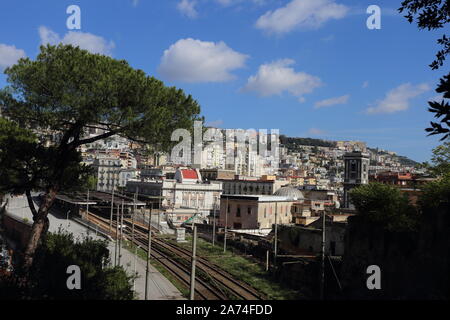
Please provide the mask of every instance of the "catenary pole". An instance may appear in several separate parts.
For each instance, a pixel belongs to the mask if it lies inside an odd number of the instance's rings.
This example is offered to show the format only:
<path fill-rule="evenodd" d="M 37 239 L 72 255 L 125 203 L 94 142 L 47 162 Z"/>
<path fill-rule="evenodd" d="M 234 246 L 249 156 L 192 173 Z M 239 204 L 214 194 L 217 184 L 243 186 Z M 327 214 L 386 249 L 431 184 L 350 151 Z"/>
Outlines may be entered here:
<path fill-rule="evenodd" d="M 115 184 L 115 180 L 113 177 L 113 186 L 111 202 L 111 206 L 110 221 L 110 233 L 112 233 L 112 223 L 113 219 L 114 203 L 114 196 Z"/>
<path fill-rule="evenodd" d="M 276 201 L 275 206 L 275 227 L 274 234 L 275 232 L 274 241 L 274 264 L 273 264 L 276 269 L 277 255 L 277 248 L 278 236 L 277 232 L 278 226 L 278 212 L 277 205 L 278 203 Z"/>
<path fill-rule="evenodd" d="M 228 204 L 229 206 L 228 201 L 228 196 L 227 198 L 225 212 L 225 223 L 224 240 L 224 253 L 226 253 L 226 249 L 227 233 L 228 216 L 228 208 L 229 210 Z"/>
<path fill-rule="evenodd" d="M 324 298 L 324 293 L 325 273 L 325 255 L 326 241 L 325 237 L 326 235 L 325 231 L 326 223 L 325 224 L 326 218 L 325 211 L 323 211 L 322 218 L 322 233 L 321 254 L 321 271 L 320 292 L 320 299 L 323 300 Z"/>
<path fill-rule="evenodd" d="M 217 197 L 215 197 L 214 206 L 213 215 L 214 213 L 213 222 L 213 228 L 212 243 L 213 247 L 215 244 L 215 235 L 216 223 L 216 219 L 217 203 Z"/>
<path fill-rule="evenodd" d="M 151 247 L 151 217 L 153 210 L 153 201 L 152 204 L 150 212 L 150 218 L 148 222 L 148 238 L 147 257 L 146 266 L 145 295 L 145 300 L 148 300 L 148 293 L 149 277 L 150 267 Z"/>
<path fill-rule="evenodd" d="M 193 233 L 192 252 L 192 260 L 191 271 L 190 290 L 190 300 L 194 300 L 195 298 L 195 278 L 196 258 L 196 251 L 197 231 L 197 227 L 198 226 L 194 225 L 193 229 Z"/>

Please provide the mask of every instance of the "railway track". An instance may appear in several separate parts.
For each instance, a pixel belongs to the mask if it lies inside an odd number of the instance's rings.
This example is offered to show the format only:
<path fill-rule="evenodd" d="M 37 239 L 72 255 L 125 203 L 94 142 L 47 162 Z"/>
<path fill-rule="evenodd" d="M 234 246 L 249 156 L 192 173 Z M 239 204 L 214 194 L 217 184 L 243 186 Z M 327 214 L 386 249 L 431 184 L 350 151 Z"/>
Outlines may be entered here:
<path fill-rule="evenodd" d="M 224 285 L 225 289 L 238 299 L 247 300 L 264 300 L 264 297 L 256 290 L 247 284 L 243 282 L 236 280 L 233 276 L 205 258 L 197 257 L 197 268 L 205 272 L 217 282 Z M 171 243 L 155 239 L 154 241 L 157 245 L 168 249 L 184 257 L 184 259 L 190 259 L 191 251 Z"/>
<path fill-rule="evenodd" d="M 196 283 L 196 287 L 199 286 L 199 296 L 209 299 L 226 299 L 230 296 L 235 299 L 250 300 L 263 300 L 266 298 L 252 287 L 246 283 L 236 280 L 233 276 L 205 258 L 197 257 L 197 268 L 202 274 L 203 278 L 207 278 L 214 286 L 213 290 L 214 294 L 211 294 L 211 284 L 197 277 Z M 185 284 L 189 287 L 191 251 L 168 242 L 152 237 L 152 258 L 155 253 L 155 259 L 160 259 L 160 261 L 171 261 L 172 265 L 168 265 L 167 269 L 178 278 L 181 272 L 186 275 L 188 279 L 179 279 Z M 139 245 L 145 249 L 147 247 L 148 235 L 148 226 L 134 220 L 135 242 L 139 240 Z M 107 224 L 109 229 L 109 220 L 98 216 L 94 215 L 96 220 L 103 224 Z M 133 221 L 124 218 L 124 224 L 131 225 Z M 130 231 L 127 227 L 125 234 L 131 239 Z M 113 221 L 114 229 L 116 223 Z"/>
<path fill-rule="evenodd" d="M 157 260 L 161 265 L 184 285 L 188 288 L 190 287 L 190 269 L 185 266 L 186 265 L 181 264 L 175 259 L 159 249 L 152 246 L 151 256 L 153 260 Z M 195 292 L 194 296 L 196 300 L 227 300 L 227 297 L 219 292 L 209 284 L 201 279 L 197 278 Z M 138 231 L 134 238 L 135 244 L 140 246 L 145 251 L 147 251 L 148 239 L 148 235 Z M 96 224 L 101 225 L 104 229 L 109 230 L 109 220 L 92 214 L 89 214 L 88 220 Z M 129 230 L 125 229 L 124 235 L 131 240 L 132 237 Z M 116 226 L 116 220 L 112 224 L 115 231 Z M 115 232 L 109 234 L 115 238 Z"/>

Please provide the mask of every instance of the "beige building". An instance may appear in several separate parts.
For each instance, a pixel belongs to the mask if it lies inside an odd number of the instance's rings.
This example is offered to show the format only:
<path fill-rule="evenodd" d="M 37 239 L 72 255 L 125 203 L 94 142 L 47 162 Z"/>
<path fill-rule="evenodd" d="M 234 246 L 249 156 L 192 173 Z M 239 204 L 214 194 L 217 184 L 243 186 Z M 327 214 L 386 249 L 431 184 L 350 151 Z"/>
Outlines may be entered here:
<path fill-rule="evenodd" d="M 286 197 L 278 196 L 252 195 L 222 195 L 220 205 L 220 215 L 218 225 L 222 227 L 226 224 L 228 228 L 235 229 L 270 229 L 277 219 L 278 224 L 288 224 L 292 223 L 291 207 L 294 201 Z"/>
<path fill-rule="evenodd" d="M 219 226 L 226 226 L 233 229 L 271 229 L 273 224 L 289 224 L 293 223 L 292 214 L 292 206 L 296 203 L 304 201 L 304 197 L 301 191 L 292 187 L 282 187 L 273 195 L 221 195 Z"/>
<path fill-rule="evenodd" d="M 256 179 L 254 180 L 222 180 L 223 186 L 223 194 L 251 195 L 271 195 L 275 193 L 279 189 L 289 183 L 287 180 L 270 180 Z"/>
<path fill-rule="evenodd" d="M 214 168 L 216 169 L 200 169 L 200 173 L 204 181 L 221 180 L 234 180 L 235 176 L 235 172 L 232 170 L 228 170 L 220 169 Z"/>

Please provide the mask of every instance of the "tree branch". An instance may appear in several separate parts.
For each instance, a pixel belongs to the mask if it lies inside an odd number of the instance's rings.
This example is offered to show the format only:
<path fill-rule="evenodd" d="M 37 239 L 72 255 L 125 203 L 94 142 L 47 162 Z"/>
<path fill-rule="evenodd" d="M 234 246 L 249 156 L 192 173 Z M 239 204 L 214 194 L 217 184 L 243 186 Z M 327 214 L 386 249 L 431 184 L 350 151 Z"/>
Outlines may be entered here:
<path fill-rule="evenodd" d="M 120 132 L 113 130 L 102 134 L 98 135 L 94 137 L 79 140 L 74 144 L 76 148 L 77 147 L 81 145 L 90 143 L 107 138 L 116 134 Z"/>
<path fill-rule="evenodd" d="M 27 189 L 26 192 L 27 200 L 31 211 L 33 216 L 33 218 L 37 216 L 37 211 L 34 205 L 33 199 L 32 198 L 31 193 L 29 189 Z"/>

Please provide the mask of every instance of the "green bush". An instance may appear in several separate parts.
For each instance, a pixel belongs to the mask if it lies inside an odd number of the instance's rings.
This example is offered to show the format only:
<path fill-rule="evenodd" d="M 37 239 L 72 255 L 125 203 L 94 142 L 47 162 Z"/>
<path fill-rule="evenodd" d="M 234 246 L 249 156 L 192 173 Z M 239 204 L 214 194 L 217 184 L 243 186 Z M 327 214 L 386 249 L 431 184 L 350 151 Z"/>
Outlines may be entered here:
<path fill-rule="evenodd" d="M 372 223 L 381 225 L 384 229 L 402 231 L 415 230 L 418 225 L 419 215 L 418 211 L 414 206 L 410 204 L 407 195 L 402 193 L 399 189 L 393 186 L 386 185 L 379 183 L 371 183 L 369 184 L 360 186 L 350 191 L 350 198 L 360 216 Z"/>
<path fill-rule="evenodd" d="M 442 176 L 435 181 L 430 182 L 426 184 L 422 187 L 422 193 L 419 199 L 419 205 L 423 211 L 432 210 L 437 208 L 443 204 L 449 205 L 450 199 L 450 173 L 448 172 Z"/>
<path fill-rule="evenodd" d="M 107 299 L 120 300 L 129 300 L 133 299 L 132 281 L 133 277 L 127 275 L 126 271 L 120 266 L 110 267 L 109 251 L 105 240 L 95 240 L 90 237 L 75 240 L 72 234 L 60 230 L 58 233 L 49 233 L 37 249 L 33 265 L 28 277 L 27 293 L 31 299 L 92 299 L 103 300 Z M 69 276 L 66 268 L 71 265 L 76 265 L 80 267 L 81 273 L 81 290 L 69 290 L 66 283 Z"/>

